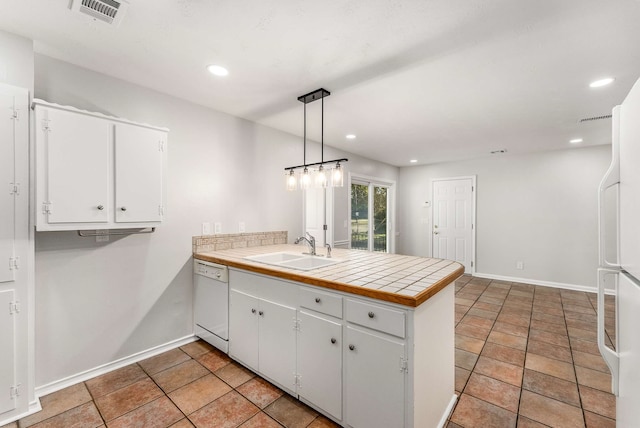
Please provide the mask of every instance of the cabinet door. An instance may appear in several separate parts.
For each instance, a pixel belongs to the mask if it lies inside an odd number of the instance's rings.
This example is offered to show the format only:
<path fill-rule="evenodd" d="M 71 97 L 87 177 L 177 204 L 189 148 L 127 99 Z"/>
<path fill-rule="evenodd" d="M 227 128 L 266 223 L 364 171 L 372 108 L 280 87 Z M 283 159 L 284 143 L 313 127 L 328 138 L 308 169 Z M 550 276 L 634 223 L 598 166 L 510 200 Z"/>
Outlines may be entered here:
<path fill-rule="evenodd" d="M 349 325 L 346 335 L 346 396 L 347 422 L 352 428 L 382 427 L 389 428 L 404 427 L 405 389 L 405 373 L 402 369 L 401 362 L 405 355 L 405 346 L 403 342 L 392 340 L 374 333 L 354 328 Z"/>
<path fill-rule="evenodd" d="M 143 222 L 158 222 L 162 220 L 163 195 L 163 153 L 166 141 L 166 133 L 158 130 L 132 125 L 117 123 L 115 127 L 115 221 L 120 223 Z"/>
<path fill-rule="evenodd" d="M 44 145 L 37 148 L 45 151 L 47 161 L 44 173 L 46 181 L 46 202 L 50 202 L 47 223 L 106 223 L 108 219 L 108 209 L 110 205 L 109 184 L 111 177 L 109 169 L 110 161 L 109 148 L 113 125 L 105 120 L 77 113 L 52 109 L 45 109 L 45 123 L 36 124 L 43 127 Z"/>
<path fill-rule="evenodd" d="M 296 309 L 261 299 L 259 315 L 260 319 L 259 336 L 259 371 L 267 377 L 295 393 L 296 355 Z"/>
<path fill-rule="evenodd" d="M 16 405 L 15 400 L 10 393 L 12 387 L 15 387 L 15 359 L 14 316 L 9 312 L 10 304 L 14 299 L 14 294 L 13 290 L 0 291 L 0 414 L 15 409 Z"/>
<path fill-rule="evenodd" d="M 15 121 L 13 117 L 14 107 L 14 94 L 0 86 L 0 282 L 11 281 L 15 279 L 9 261 L 13 257 L 15 233 L 15 195 L 13 191 L 13 186 L 15 178 L 15 138 L 14 125 Z M 26 187 L 23 191 L 29 191 Z"/>
<path fill-rule="evenodd" d="M 301 311 L 299 315 L 298 350 L 298 369 L 299 379 L 298 392 L 300 396 L 327 412 L 338 420 L 342 419 L 342 325 L 327 319 Z"/>
<path fill-rule="evenodd" d="M 230 294 L 229 323 L 229 355 L 233 358 L 258 371 L 259 357 L 259 352 L 258 348 L 259 344 L 258 336 L 259 332 L 259 300 L 254 297 L 248 295 L 231 289 Z"/>

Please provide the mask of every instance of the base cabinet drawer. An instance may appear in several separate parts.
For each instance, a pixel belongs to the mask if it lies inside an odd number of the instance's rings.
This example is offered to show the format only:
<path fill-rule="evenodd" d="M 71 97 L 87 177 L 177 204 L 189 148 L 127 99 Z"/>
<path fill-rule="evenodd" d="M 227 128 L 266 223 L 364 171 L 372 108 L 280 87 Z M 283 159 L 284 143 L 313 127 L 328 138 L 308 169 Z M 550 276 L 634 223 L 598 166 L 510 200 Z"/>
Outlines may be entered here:
<path fill-rule="evenodd" d="M 350 299 L 346 299 L 346 317 L 347 321 L 375 330 L 390 334 L 401 338 L 405 338 L 405 312 L 361 301 Z"/>

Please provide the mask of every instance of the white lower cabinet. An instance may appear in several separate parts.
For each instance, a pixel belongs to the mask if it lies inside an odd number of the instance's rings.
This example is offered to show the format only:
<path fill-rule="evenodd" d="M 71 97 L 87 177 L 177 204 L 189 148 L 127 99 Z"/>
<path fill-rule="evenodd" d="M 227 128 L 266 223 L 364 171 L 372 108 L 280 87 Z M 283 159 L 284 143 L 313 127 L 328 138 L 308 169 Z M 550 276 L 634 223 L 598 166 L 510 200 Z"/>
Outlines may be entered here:
<path fill-rule="evenodd" d="M 356 428 L 430 428 L 444 426 L 454 402 L 454 298 L 452 284 L 415 309 L 376 300 L 230 268 L 229 355 L 345 427 Z"/>
<path fill-rule="evenodd" d="M 401 428 L 405 426 L 404 418 L 405 408 L 405 346 L 404 341 L 391 339 L 365 329 L 347 326 L 345 343 L 347 347 L 345 363 L 346 415 L 347 424 L 352 427 L 372 427 Z"/>
<path fill-rule="evenodd" d="M 259 354 L 259 320 L 258 316 L 259 304 L 259 299 L 237 291 L 232 289 L 230 293 L 229 324 L 229 355 L 253 369 L 258 370 Z"/>
<path fill-rule="evenodd" d="M 342 323 L 331 320 L 324 317 L 301 310 L 298 315 L 299 322 L 298 343 L 298 392 L 300 397 L 322 409 L 337 420 L 342 420 L 342 355 L 343 351 L 342 330 Z"/>
<path fill-rule="evenodd" d="M 296 316 L 296 309 L 264 300 L 260 300 L 259 309 L 259 361 L 258 368 L 261 373 L 288 389 L 295 392 L 296 352 L 296 332 L 295 328 Z"/>
<path fill-rule="evenodd" d="M 277 383 L 285 389 L 295 392 L 296 372 L 296 309 L 258 298 L 236 290 L 231 289 L 230 294 L 229 327 L 229 352 L 230 356 L 271 380 Z"/>

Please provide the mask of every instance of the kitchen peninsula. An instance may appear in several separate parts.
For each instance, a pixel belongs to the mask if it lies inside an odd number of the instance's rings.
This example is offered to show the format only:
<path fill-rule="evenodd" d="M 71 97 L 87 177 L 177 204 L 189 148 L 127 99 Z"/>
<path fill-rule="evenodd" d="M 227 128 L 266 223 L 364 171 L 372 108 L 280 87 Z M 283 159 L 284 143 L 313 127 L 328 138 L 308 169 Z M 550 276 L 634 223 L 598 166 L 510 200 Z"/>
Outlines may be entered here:
<path fill-rule="evenodd" d="M 446 260 L 354 250 L 334 249 L 329 260 L 324 255 L 326 250 L 319 248 L 317 256 L 303 256 L 307 246 L 275 243 L 286 241 L 285 237 L 257 237 L 246 234 L 194 237 L 194 259 L 228 267 L 229 295 L 229 355 L 236 360 L 345 427 L 442 427 L 456 399 L 454 390 L 454 282 L 464 271 L 460 264 Z M 325 266 L 304 270 L 286 267 L 286 262 L 265 263 L 256 260 L 274 260 L 267 255 L 276 255 L 275 259 L 301 257 L 296 260 L 320 259 Z"/>

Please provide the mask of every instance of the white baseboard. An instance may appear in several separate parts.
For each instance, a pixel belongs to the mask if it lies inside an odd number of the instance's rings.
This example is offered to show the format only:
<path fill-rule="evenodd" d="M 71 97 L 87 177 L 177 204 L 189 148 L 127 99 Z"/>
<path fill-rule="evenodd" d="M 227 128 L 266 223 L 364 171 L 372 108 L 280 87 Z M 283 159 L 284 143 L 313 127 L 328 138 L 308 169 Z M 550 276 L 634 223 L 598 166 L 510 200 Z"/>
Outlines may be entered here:
<path fill-rule="evenodd" d="M 190 335 L 131 355 L 99 366 L 59 380 L 35 388 L 35 397 L 41 397 L 70 386 L 123 367 L 151 357 L 195 341 L 198 337 Z"/>
<path fill-rule="evenodd" d="M 475 272 L 473 276 L 481 278 L 492 279 L 512 282 L 516 282 L 549 287 L 593 293 L 597 293 L 597 287 L 572 284 L 538 280 L 525 278 L 512 277 Z M 612 295 L 616 294 L 616 290 L 607 289 L 604 294 Z"/>
<path fill-rule="evenodd" d="M 443 428 L 445 427 L 454 407 L 456 403 L 458 398 L 458 394 L 454 394 L 447 407 L 440 421 L 439 420 L 438 428 Z"/>

